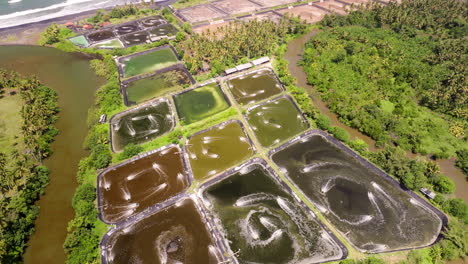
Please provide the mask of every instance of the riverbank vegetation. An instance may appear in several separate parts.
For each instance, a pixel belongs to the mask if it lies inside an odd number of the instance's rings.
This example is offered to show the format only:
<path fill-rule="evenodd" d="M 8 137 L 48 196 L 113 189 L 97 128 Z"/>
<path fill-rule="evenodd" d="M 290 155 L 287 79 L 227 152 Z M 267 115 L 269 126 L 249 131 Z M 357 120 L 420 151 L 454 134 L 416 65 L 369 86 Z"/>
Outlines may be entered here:
<path fill-rule="evenodd" d="M 21 109 L 18 114 L 20 123 L 19 134 L 13 135 L 0 135 L 9 139 L 9 145 L 0 148 L 0 263 L 21 263 L 24 250 L 29 237 L 34 231 L 34 222 L 38 215 L 39 209 L 35 204 L 48 182 L 49 171 L 41 162 L 52 154 L 50 145 L 58 131 L 53 125 L 57 121 L 59 111 L 56 92 L 41 84 L 36 78 L 25 78 L 14 72 L 10 72 L 0 69 L 0 105 L 13 96 L 20 96 Z"/>
<path fill-rule="evenodd" d="M 307 44 L 303 63 L 308 74 L 309 82 L 319 90 L 332 111 L 338 114 L 342 121 L 375 139 L 379 146 L 391 143 L 404 149 L 425 155 L 430 154 L 435 158 L 449 158 L 467 149 L 466 137 L 468 110 L 468 91 L 466 87 L 466 14 L 468 7 L 466 3 L 458 1 L 426 0 L 405 1 L 400 5 L 392 3 L 384 7 L 376 5 L 368 6 L 366 10 L 351 12 L 347 17 L 328 16 L 321 22 L 326 28 Z"/>
<path fill-rule="evenodd" d="M 402 2 L 401 6 L 391 2 L 388 6 L 371 5 L 345 16 L 327 16 L 322 22 L 322 30 L 307 43 L 302 63 L 308 76 L 308 81 L 315 86 L 332 111 L 337 114 L 342 122 L 357 129 L 375 140 L 380 148 L 377 152 L 368 152 L 365 142 L 352 141 L 345 130 L 331 126 L 328 117 L 320 114 L 314 119 L 318 127 L 328 131 L 400 181 L 406 187 L 415 191 L 422 187 L 427 187 L 439 193 L 433 203 L 451 216 L 449 226 L 444 235 L 444 240 L 429 249 L 415 251 L 409 254 L 407 263 L 436 263 L 441 260 L 450 260 L 468 256 L 468 237 L 465 231 L 468 218 L 468 206 L 462 199 L 446 198 L 443 194 L 452 194 L 456 186 L 449 178 L 441 174 L 440 169 L 434 162 L 423 159 L 410 159 L 405 156 L 407 150 L 425 155 L 429 154 L 436 159 L 457 156 L 457 165 L 464 170 L 467 165 L 466 136 L 468 111 L 466 83 L 466 21 L 467 4 L 460 1 L 416 0 Z"/>

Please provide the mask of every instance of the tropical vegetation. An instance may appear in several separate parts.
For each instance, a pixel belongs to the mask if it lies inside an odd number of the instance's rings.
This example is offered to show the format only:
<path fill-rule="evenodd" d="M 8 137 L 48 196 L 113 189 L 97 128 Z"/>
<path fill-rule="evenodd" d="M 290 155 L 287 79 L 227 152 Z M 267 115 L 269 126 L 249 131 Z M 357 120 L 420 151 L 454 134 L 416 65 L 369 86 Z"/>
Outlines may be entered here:
<path fill-rule="evenodd" d="M 319 90 L 332 111 L 338 114 L 342 121 L 375 139 L 379 146 L 390 143 L 423 155 L 432 154 L 434 158 L 448 158 L 464 152 L 467 147 L 466 139 L 468 104 L 468 90 L 466 84 L 467 45 L 465 40 L 467 24 L 466 17 L 468 6 L 465 2 L 453 0 L 448 1 L 436 0 L 403 1 L 400 6 L 393 2 L 386 6 L 370 5 L 364 10 L 355 11 L 344 17 L 332 16 L 327 17 L 321 22 L 325 29 L 307 43 L 303 62 L 310 82 Z"/>
<path fill-rule="evenodd" d="M 0 94 L 8 94 L 0 99 L 0 103 L 7 97 L 20 95 L 22 104 L 20 113 L 21 119 L 21 133 L 14 138 L 9 147 L 0 149 L 0 263 L 21 263 L 24 250 L 29 237 L 34 231 L 34 222 L 38 215 L 38 208 L 35 204 L 48 182 L 49 170 L 43 164 L 43 160 L 50 156 L 52 152 L 50 145 L 58 131 L 53 125 L 57 121 L 59 111 L 56 92 L 43 85 L 35 77 L 25 78 L 14 72 L 10 72 L 0 69 Z"/>

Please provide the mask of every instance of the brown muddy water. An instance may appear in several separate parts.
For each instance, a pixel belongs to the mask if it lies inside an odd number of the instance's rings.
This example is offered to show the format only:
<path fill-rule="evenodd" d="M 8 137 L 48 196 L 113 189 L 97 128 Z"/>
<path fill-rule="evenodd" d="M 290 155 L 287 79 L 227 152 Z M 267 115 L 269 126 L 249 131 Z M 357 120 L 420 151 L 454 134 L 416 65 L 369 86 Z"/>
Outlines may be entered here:
<path fill-rule="evenodd" d="M 65 260 L 65 254 L 62 246 L 66 236 L 68 223 L 72 218 L 74 213 L 70 202 L 76 187 L 75 176 L 79 160 L 87 154 L 82 148 L 83 141 L 87 133 L 87 127 L 86 122 L 88 110 L 92 105 L 95 91 L 104 81 L 96 76 L 89 65 L 89 59 L 80 54 L 71 54 L 50 48 L 30 46 L 1 46 L 0 51 L 0 67 L 16 71 L 24 75 L 36 75 L 41 82 L 58 92 L 61 111 L 59 121 L 54 125 L 61 131 L 52 145 L 54 154 L 44 162 L 51 171 L 50 182 L 46 189 L 46 194 L 39 200 L 40 212 L 36 224 L 36 231 L 31 237 L 24 258 L 25 264 L 63 264 Z"/>
<path fill-rule="evenodd" d="M 287 52 L 285 54 L 285 58 L 289 63 L 289 71 L 297 81 L 297 85 L 305 89 L 308 93 L 314 104 L 319 110 L 323 114 L 327 115 L 331 121 L 331 125 L 343 128 L 351 135 L 351 138 L 360 138 L 368 144 L 370 151 L 376 151 L 375 142 L 373 139 L 363 134 L 356 129 L 350 127 L 342 123 L 339 119 L 336 114 L 332 113 L 325 102 L 321 100 L 319 93 L 314 87 L 308 84 L 306 74 L 298 64 L 302 57 L 304 46 L 309 39 L 318 33 L 318 31 L 314 30 L 301 37 L 291 41 L 288 44 Z M 456 186 L 455 196 L 468 202 L 468 183 L 462 171 L 454 166 L 453 160 L 436 160 L 441 169 L 441 172 L 448 176 L 455 182 Z M 418 156 L 409 152 L 406 154 L 410 157 L 414 157 Z"/>
<path fill-rule="evenodd" d="M 101 217 L 105 222 L 114 223 L 121 221 L 130 216 L 138 213 L 157 203 L 165 200 L 184 190 L 188 184 L 187 177 L 183 175 L 185 170 L 183 164 L 181 152 L 177 146 L 172 146 L 150 154 L 139 159 L 124 163 L 108 169 L 99 176 L 99 196 Z"/>
<path fill-rule="evenodd" d="M 193 264 L 212 264 L 219 263 L 217 256 L 217 251 L 213 241 L 192 199 L 185 199 L 163 209 L 136 222 L 132 222 L 118 229 L 111 233 L 103 246 L 106 248 L 105 255 L 105 263 L 110 264 L 147 263 L 160 264 L 169 263 L 174 264 L 178 263 Z"/>

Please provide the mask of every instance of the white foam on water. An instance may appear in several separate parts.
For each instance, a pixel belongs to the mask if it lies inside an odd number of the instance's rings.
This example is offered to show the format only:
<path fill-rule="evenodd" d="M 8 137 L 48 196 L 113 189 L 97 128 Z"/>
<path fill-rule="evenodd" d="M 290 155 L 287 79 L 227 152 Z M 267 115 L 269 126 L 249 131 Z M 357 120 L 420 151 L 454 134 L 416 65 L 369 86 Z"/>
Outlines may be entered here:
<path fill-rule="evenodd" d="M 102 0 L 98 1 L 94 0 L 64 0 L 63 2 L 44 7 L 20 11 L 0 16 L 0 28 L 5 28 L 30 23 L 37 22 L 45 20 L 64 16 L 86 11 L 96 9 L 113 6 L 119 4 L 123 4 L 129 1 L 121 0 Z M 19 0 L 10 0 L 9 3 L 12 4 L 20 2 Z"/>
<path fill-rule="evenodd" d="M 334 178 L 330 179 L 321 187 L 321 192 L 323 193 L 327 193 L 334 185 Z"/>

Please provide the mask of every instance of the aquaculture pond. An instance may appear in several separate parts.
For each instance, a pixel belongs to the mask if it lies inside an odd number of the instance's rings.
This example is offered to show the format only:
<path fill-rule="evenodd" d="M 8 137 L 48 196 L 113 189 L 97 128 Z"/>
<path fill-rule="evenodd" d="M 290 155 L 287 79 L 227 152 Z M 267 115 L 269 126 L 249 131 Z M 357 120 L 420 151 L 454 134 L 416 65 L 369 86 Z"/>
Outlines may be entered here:
<path fill-rule="evenodd" d="M 112 144 L 113 150 L 117 152 L 122 151 L 127 144 L 140 144 L 154 139 L 173 129 L 175 121 L 172 110 L 167 100 L 158 100 L 124 112 L 116 115 L 111 119 L 110 124 Z"/>
<path fill-rule="evenodd" d="M 441 229 L 442 222 L 437 210 L 415 195 L 402 190 L 396 182 L 389 180 L 385 174 L 363 160 L 357 161 L 358 157 L 345 147 L 328 136 L 323 136 L 316 131 L 304 136 L 272 155 L 273 160 L 292 181 L 313 203 L 334 226 L 360 251 L 375 252 L 380 252 L 426 246 L 434 242 Z"/>
<path fill-rule="evenodd" d="M 180 149 L 176 146 L 171 146 L 146 154 L 146 155 L 115 166 L 108 169 L 99 175 L 98 182 L 99 206 L 102 220 L 108 223 L 117 223 L 131 216 L 141 212 L 154 204 L 164 201 L 173 196 L 181 192 L 187 187 L 188 183 Z"/>
<path fill-rule="evenodd" d="M 277 94 L 282 92 L 283 88 L 275 75 L 272 70 L 268 69 L 263 69 L 256 71 L 233 78 L 228 81 L 228 85 L 237 103 L 246 105 L 260 101 Z"/>
<path fill-rule="evenodd" d="M 86 47 L 89 46 L 89 43 L 85 36 L 81 35 L 77 36 L 76 36 L 69 39 L 69 41 L 78 46 Z"/>
<path fill-rule="evenodd" d="M 115 36 L 114 32 L 110 29 L 106 30 L 104 30 L 91 33 L 88 35 L 87 36 L 88 39 L 94 42 L 97 42 L 105 40 L 112 38 L 116 37 Z"/>
<path fill-rule="evenodd" d="M 161 72 L 150 77 L 137 80 L 125 84 L 126 104 L 129 105 L 137 104 L 145 101 L 149 99 L 170 93 L 182 90 L 184 85 L 188 85 L 192 83 L 192 79 L 188 72 L 184 69 L 180 68 L 176 68 Z"/>
<path fill-rule="evenodd" d="M 163 36 L 174 36 L 178 31 L 173 25 L 169 24 L 164 24 L 160 26 L 159 26 L 156 28 L 150 30 L 149 33 L 154 36 L 158 37 Z"/>
<path fill-rule="evenodd" d="M 136 32 L 124 35 L 120 37 L 122 42 L 127 46 L 130 46 L 137 45 L 149 42 L 149 35 L 147 31 L 138 31 L 140 32 Z"/>
<path fill-rule="evenodd" d="M 194 135 L 188 141 L 186 147 L 190 162 L 194 178 L 198 180 L 202 180 L 208 178 L 240 163 L 254 153 L 253 147 L 251 147 L 251 143 L 240 124 L 240 122 L 234 121 L 229 121 Z"/>
<path fill-rule="evenodd" d="M 297 201 L 284 186 L 280 184 L 279 179 L 272 176 L 272 171 L 261 163 L 248 163 L 235 172 L 205 189 L 203 193 L 204 199 L 208 207 L 220 221 L 224 233 L 232 252 L 237 252 L 236 257 L 240 263 L 315 263 L 340 259 L 344 254 L 338 242 L 328 234 L 320 224 L 311 211 Z"/>
<path fill-rule="evenodd" d="M 140 22 L 143 27 L 149 28 L 154 27 L 167 23 L 166 19 L 165 21 L 161 16 L 154 16 L 152 17 L 148 17 L 140 20 Z"/>
<path fill-rule="evenodd" d="M 114 29 L 117 33 L 117 34 L 122 35 L 134 32 L 139 30 L 139 26 L 138 26 L 137 22 L 134 21 L 129 23 L 116 26 Z"/>
<path fill-rule="evenodd" d="M 214 82 L 176 95 L 175 94 L 174 99 L 180 120 L 186 124 L 190 124 L 196 122 L 220 112 L 230 107 L 226 99 L 218 84 Z"/>
<path fill-rule="evenodd" d="M 122 43 L 119 39 L 110 39 L 112 40 L 107 40 L 93 44 L 92 47 L 97 48 L 107 48 L 111 49 L 118 48 L 122 48 L 124 47 Z"/>
<path fill-rule="evenodd" d="M 255 106 L 249 109 L 246 114 L 247 120 L 258 140 L 263 147 L 268 147 L 278 143 L 303 131 L 308 128 L 308 123 L 297 108 L 290 97 L 280 97 L 280 98 L 266 102 L 266 103 Z"/>
<path fill-rule="evenodd" d="M 181 263 L 188 264 L 215 264 L 219 263 L 217 258 L 218 252 L 210 235 L 194 203 L 191 199 L 186 199 L 178 202 L 135 222 L 132 222 L 116 230 L 111 231 L 103 245 L 103 250 L 105 250 L 105 259 L 104 263 L 111 264 L 144 263 L 151 264 Z"/>
<path fill-rule="evenodd" d="M 119 59 L 120 65 L 122 67 L 123 75 L 126 78 L 133 76 L 151 72 L 158 70 L 176 63 L 178 59 L 176 55 L 171 48 L 167 47 L 163 48 L 158 48 L 148 51 L 123 57 Z"/>

